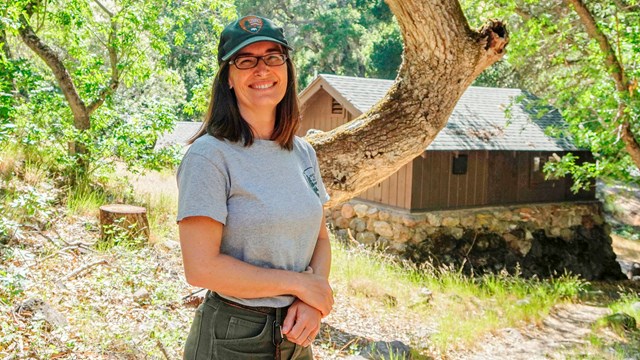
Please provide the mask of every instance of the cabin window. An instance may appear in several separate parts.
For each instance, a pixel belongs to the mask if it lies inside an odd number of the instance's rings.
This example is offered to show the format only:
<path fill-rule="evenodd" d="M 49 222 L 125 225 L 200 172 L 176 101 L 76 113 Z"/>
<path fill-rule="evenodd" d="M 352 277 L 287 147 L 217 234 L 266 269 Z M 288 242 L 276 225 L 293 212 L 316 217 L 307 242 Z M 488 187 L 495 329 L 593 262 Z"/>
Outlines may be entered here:
<path fill-rule="evenodd" d="M 539 156 L 537 156 L 533 158 L 533 171 L 535 172 L 539 172 L 541 169 L 541 160 Z"/>
<path fill-rule="evenodd" d="M 537 156 L 533 156 L 531 166 L 532 166 L 531 179 L 531 184 L 536 185 L 547 182 L 559 180 L 559 178 L 555 176 L 545 174 L 544 167 L 547 162 L 557 162 L 561 160 L 560 156 L 554 153 L 549 156 L 543 155 Z"/>
<path fill-rule="evenodd" d="M 332 101 L 331 112 L 332 114 L 336 114 L 340 115 L 343 114 L 343 106 L 338 102 L 334 99 L 332 97 Z"/>
<path fill-rule="evenodd" d="M 458 155 L 453 157 L 452 172 L 453 174 L 458 175 L 462 175 L 467 173 L 468 155 L 464 154 L 465 155 Z"/>

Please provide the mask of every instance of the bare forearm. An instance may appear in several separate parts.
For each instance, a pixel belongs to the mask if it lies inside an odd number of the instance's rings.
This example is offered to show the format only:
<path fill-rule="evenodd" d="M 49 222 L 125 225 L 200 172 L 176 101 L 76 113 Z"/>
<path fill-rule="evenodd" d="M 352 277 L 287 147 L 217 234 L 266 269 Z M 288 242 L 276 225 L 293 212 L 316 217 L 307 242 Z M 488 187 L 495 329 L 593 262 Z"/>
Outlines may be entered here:
<path fill-rule="evenodd" d="M 249 299 L 282 295 L 299 295 L 301 284 L 300 274 L 290 271 L 258 267 L 223 254 L 219 254 L 205 267 L 199 267 L 187 275 L 187 281 L 192 285 L 201 287 L 230 296 Z"/>
<path fill-rule="evenodd" d="M 312 262 L 318 266 L 319 273 L 301 273 L 283 270 L 258 267 L 221 253 L 220 247 L 223 225 L 219 222 L 207 217 L 193 216 L 182 220 L 179 224 L 180 237 L 185 273 L 188 282 L 193 285 L 203 287 L 230 296 L 249 299 L 282 295 L 293 295 L 319 310 L 324 316 L 330 312 L 333 304 L 332 292 L 327 278 L 329 265 L 319 259 L 329 257 L 313 254 L 317 259 Z"/>

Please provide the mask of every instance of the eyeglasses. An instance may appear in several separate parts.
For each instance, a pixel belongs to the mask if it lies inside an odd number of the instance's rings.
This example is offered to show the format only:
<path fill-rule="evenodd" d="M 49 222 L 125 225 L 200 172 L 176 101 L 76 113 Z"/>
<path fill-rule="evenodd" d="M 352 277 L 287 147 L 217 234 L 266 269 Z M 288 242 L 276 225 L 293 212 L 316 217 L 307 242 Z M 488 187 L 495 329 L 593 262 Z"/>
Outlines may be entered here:
<path fill-rule="evenodd" d="M 234 65 L 239 69 L 249 69 L 253 68 L 257 66 L 260 59 L 268 66 L 278 66 L 283 65 L 286 61 L 288 55 L 277 53 L 272 54 L 268 54 L 263 56 L 239 56 L 229 62 Z"/>

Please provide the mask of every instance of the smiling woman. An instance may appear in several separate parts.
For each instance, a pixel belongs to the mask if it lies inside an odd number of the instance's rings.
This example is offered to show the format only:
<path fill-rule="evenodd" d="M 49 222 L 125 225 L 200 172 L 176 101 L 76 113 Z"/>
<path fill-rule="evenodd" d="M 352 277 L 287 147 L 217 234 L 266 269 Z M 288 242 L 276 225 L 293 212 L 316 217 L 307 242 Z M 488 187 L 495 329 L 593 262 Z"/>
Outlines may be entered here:
<path fill-rule="evenodd" d="M 229 87 L 234 90 L 239 110 L 242 117 L 249 122 L 257 138 L 264 139 L 270 139 L 274 127 L 276 107 L 284 97 L 287 87 L 287 69 L 284 65 L 287 57 L 283 52 L 282 46 L 272 42 L 262 41 L 244 47 L 238 55 L 231 61 L 232 65 L 229 70 Z"/>
<path fill-rule="evenodd" d="M 290 48 L 282 30 L 267 19 L 248 15 L 228 25 L 221 34 L 218 57 L 220 68 L 214 81 L 210 104 L 201 129 L 191 140 L 192 145 L 185 155 L 177 174 L 179 191 L 178 220 L 186 280 L 191 284 L 208 289 L 206 300 L 197 310 L 185 348 L 184 359 L 313 359 L 310 344 L 319 331 L 321 318 L 329 314 L 333 305 L 333 295 L 328 280 L 331 252 L 322 206 L 329 199 L 321 179 L 315 152 L 306 141 L 294 135 L 299 125 L 299 114 L 294 67 L 288 52 Z"/>

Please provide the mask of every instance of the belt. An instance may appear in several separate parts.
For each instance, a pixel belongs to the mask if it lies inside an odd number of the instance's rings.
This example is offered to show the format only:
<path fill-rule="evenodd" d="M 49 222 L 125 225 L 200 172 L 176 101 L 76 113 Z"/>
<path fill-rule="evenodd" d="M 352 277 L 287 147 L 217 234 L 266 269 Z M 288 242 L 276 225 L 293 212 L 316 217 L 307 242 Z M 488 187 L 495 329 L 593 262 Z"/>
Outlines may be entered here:
<path fill-rule="evenodd" d="M 272 342 L 275 347 L 274 360 L 281 360 L 281 355 L 280 346 L 284 339 L 281 328 L 284 317 L 289 307 L 276 308 L 274 307 L 257 307 L 240 304 L 222 297 L 218 294 L 212 291 L 209 291 L 207 296 L 211 298 L 219 301 L 226 305 L 230 306 L 265 315 L 271 315 L 275 316 L 275 320 L 273 322 L 273 329 Z"/>
<path fill-rule="evenodd" d="M 227 299 L 222 297 L 218 294 L 214 292 L 209 292 L 209 296 L 220 301 L 225 304 L 234 307 L 238 308 L 267 315 L 275 315 L 278 309 L 274 307 L 270 307 L 250 306 L 241 304 Z M 283 310 L 287 308 L 285 308 L 279 308 Z"/>

